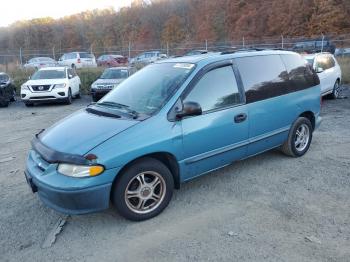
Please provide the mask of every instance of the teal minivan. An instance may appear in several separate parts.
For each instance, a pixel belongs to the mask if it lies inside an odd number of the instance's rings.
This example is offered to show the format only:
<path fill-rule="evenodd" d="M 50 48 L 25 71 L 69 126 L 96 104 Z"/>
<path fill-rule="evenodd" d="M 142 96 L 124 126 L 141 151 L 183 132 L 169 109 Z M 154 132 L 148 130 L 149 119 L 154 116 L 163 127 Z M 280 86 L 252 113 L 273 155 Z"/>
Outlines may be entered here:
<path fill-rule="evenodd" d="M 161 213 L 171 200 L 174 188 L 179 189 L 181 183 L 240 160 L 274 148 L 279 148 L 286 154 L 293 157 L 300 157 L 308 151 L 314 130 L 320 125 L 320 84 L 318 76 L 300 55 L 285 51 L 248 51 L 228 53 L 213 53 L 197 56 L 191 56 L 159 61 L 147 66 L 124 81 L 98 102 L 76 112 L 36 135 L 27 159 L 25 176 L 32 189 L 46 205 L 60 212 L 70 214 L 83 214 L 107 209 L 112 203 L 120 214 L 128 219 L 138 221 L 148 219 Z"/>

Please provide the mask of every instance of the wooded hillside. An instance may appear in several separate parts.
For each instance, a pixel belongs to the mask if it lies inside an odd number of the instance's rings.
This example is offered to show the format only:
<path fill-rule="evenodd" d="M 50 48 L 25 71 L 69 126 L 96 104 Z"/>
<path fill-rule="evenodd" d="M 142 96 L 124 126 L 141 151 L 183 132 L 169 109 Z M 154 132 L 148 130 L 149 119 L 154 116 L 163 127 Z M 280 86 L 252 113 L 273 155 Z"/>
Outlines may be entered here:
<path fill-rule="evenodd" d="M 131 42 L 135 45 L 149 46 L 154 48 L 163 46 L 167 43 L 172 47 L 185 44 L 191 41 L 218 41 L 239 39 L 243 37 L 258 39 L 262 37 L 278 36 L 282 34 L 286 36 L 310 36 L 325 33 L 339 34 L 350 33 L 350 0 L 342 0 L 234 0 L 154 0 L 145 2 L 138 0 L 130 7 L 121 9 L 118 13 L 112 9 L 91 11 L 65 17 L 61 19 L 43 18 L 17 22 L 6 28 L 0 28 L 0 51 L 20 49 L 49 49 L 54 47 L 58 50 L 70 48 L 96 48 L 101 49 L 112 46 L 125 47 Z"/>

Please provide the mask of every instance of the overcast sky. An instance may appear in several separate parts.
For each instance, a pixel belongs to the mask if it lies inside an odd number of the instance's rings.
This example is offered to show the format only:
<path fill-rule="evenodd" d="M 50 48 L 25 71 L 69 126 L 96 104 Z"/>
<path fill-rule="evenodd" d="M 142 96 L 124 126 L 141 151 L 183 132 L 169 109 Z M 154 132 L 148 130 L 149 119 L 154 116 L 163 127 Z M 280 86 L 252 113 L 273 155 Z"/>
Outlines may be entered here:
<path fill-rule="evenodd" d="M 55 18 L 57 18 L 76 13 L 97 8 L 100 9 L 109 7 L 113 7 L 117 10 L 121 7 L 130 5 L 131 0 L 6 0 L 1 2 L 0 26 L 6 26 L 18 20 L 22 20 L 49 16 Z"/>

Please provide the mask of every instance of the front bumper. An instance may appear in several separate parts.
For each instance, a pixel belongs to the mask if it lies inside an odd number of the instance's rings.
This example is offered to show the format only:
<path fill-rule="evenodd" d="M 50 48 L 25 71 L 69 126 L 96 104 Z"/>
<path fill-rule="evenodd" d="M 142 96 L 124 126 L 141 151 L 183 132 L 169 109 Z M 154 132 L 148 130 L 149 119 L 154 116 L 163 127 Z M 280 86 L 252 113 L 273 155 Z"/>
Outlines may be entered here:
<path fill-rule="evenodd" d="M 54 100 L 65 100 L 68 96 L 68 90 L 64 89 L 54 89 L 50 91 L 37 92 L 33 92 L 29 90 L 21 90 L 21 99 L 26 102 L 40 102 Z"/>
<path fill-rule="evenodd" d="M 91 89 L 91 94 L 93 97 L 97 97 L 101 98 L 112 90 L 113 89 Z"/>
<path fill-rule="evenodd" d="M 57 172 L 57 164 L 46 162 L 35 150 L 30 150 L 27 160 L 25 174 L 26 179 L 30 187 L 34 193 L 37 192 L 39 197 L 45 205 L 61 213 L 74 215 L 79 214 L 83 214 L 101 211 L 109 207 L 111 189 L 114 178 L 119 171 L 119 168 L 106 170 L 103 174 L 95 177 L 81 178 L 68 177 Z"/>

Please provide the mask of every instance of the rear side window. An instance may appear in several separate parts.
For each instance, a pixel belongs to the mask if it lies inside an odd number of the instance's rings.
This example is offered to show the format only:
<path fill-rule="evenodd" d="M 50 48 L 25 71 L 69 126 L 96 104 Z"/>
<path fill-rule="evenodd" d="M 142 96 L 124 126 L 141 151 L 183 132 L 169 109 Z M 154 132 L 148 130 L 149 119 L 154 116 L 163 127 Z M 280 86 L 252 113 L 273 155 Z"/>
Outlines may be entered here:
<path fill-rule="evenodd" d="M 93 56 L 93 55 L 88 53 L 79 53 L 80 58 L 91 58 L 92 60 Z"/>
<path fill-rule="evenodd" d="M 246 99 L 247 103 L 249 103 L 277 96 L 287 93 L 288 85 L 288 74 L 284 65 L 279 55 L 270 55 L 266 56 L 256 56 L 237 58 L 235 60 L 241 76 L 245 90 L 246 94 Z"/>
<path fill-rule="evenodd" d="M 184 102 L 188 101 L 195 102 L 199 103 L 202 108 L 202 111 L 205 112 L 230 106 L 241 103 L 240 95 L 237 84 L 235 76 L 233 70 L 231 66 L 226 66 L 214 69 L 205 74 L 197 83 L 191 91 L 184 100 Z"/>
<path fill-rule="evenodd" d="M 297 91 L 311 87 L 319 84 L 319 80 L 316 74 L 312 69 L 312 66 L 307 63 L 303 58 L 296 54 L 280 55 L 288 71 L 290 82 L 291 83 L 288 88 L 289 92 Z"/>
<path fill-rule="evenodd" d="M 321 69 L 326 70 L 335 66 L 335 63 L 332 57 L 328 55 L 320 55 L 316 57 L 316 68 L 323 68 Z"/>

